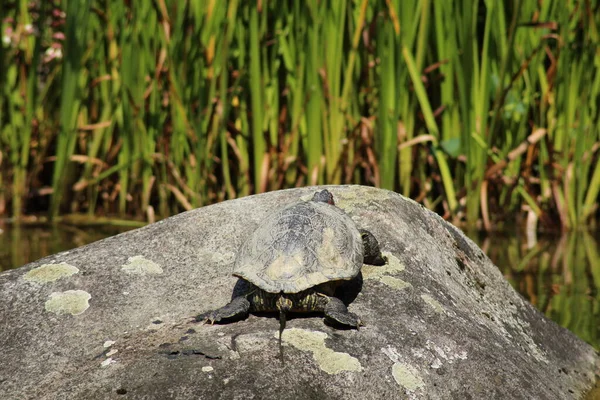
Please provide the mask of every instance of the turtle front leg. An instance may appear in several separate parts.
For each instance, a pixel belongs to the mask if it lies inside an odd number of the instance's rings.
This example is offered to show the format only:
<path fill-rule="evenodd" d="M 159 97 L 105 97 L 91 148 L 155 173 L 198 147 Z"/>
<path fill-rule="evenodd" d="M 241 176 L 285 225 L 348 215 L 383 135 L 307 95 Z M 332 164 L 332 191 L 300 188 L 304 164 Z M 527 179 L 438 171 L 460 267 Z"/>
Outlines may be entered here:
<path fill-rule="evenodd" d="M 377 266 L 384 265 L 387 261 L 386 257 L 382 255 L 379 244 L 377 240 L 372 233 L 364 229 L 359 229 L 363 241 L 364 253 L 364 263 Z"/>
<path fill-rule="evenodd" d="M 341 324 L 356 328 L 363 325 L 358 316 L 348 311 L 347 307 L 345 305 L 339 298 L 333 297 L 328 297 L 328 302 L 324 308 L 324 315 L 328 318 L 337 322 Z"/>
<path fill-rule="evenodd" d="M 212 324 L 215 322 L 219 322 L 224 319 L 226 320 L 237 317 L 243 317 L 248 315 L 250 307 L 250 303 L 245 296 L 240 296 L 234 298 L 230 303 L 218 309 L 201 314 L 196 317 L 196 321 L 199 322 L 206 321 L 204 322 Z"/>

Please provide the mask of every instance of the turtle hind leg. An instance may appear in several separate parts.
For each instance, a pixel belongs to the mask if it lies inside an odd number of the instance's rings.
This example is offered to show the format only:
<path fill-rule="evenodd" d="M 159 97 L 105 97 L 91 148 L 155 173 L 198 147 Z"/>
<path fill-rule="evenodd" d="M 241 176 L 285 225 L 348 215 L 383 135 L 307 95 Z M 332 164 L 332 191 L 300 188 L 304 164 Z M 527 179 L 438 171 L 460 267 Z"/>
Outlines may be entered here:
<path fill-rule="evenodd" d="M 377 266 L 384 265 L 387 261 L 386 257 L 382 255 L 379 244 L 377 240 L 374 235 L 367 230 L 363 229 L 359 229 L 363 241 L 364 253 L 364 263 Z"/>
<path fill-rule="evenodd" d="M 242 318 L 248 315 L 250 307 L 250 302 L 244 296 L 240 296 L 234 298 L 230 303 L 218 309 L 201 314 L 196 317 L 196 321 L 199 322 L 205 321 L 208 323 L 220 322 L 222 320 L 227 320 L 237 318 Z"/>
<path fill-rule="evenodd" d="M 340 324 L 355 328 L 359 329 L 358 328 L 363 325 L 358 316 L 348 311 L 346 306 L 339 298 L 333 297 L 329 297 L 328 302 L 325 306 L 323 311 L 325 316 L 329 319 L 334 321 Z"/>

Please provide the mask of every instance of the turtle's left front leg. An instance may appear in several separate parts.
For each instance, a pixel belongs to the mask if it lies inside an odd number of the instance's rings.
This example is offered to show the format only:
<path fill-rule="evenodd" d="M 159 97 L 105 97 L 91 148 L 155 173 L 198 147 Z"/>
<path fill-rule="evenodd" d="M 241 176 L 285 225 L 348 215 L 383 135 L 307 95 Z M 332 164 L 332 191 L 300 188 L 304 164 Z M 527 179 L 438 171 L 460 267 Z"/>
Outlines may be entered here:
<path fill-rule="evenodd" d="M 379 244 L 377 240 L 372 233 L 364 229 L 359 229 L 363 241 L 364 253 L 364 263 L 378 266 L 386 264 L 387 259 L 382 255 Z"/>
<path fill-rule="evenodd" d="M 341 324 L 356 328 L 363 325 L 358 316 L 348 311 L 348 310 L 344 303 L 339 298 L 333 297 L 328 297 L 328 301 L 324 308 L 324 315 L 328 318 L 337 322 Z"/>
<path fill-rule="evenodd" d="M 240 296 L 234 298 L 230 303 L 218 309 L 201 314 L 196 317 L 196 321 L 199 322 L 205 321 L 211 324 L 218 322 L 224 319 L 229 319 L 237 317 L 243 317 L 249 314 L 250 303 L 245 296 Z"/>

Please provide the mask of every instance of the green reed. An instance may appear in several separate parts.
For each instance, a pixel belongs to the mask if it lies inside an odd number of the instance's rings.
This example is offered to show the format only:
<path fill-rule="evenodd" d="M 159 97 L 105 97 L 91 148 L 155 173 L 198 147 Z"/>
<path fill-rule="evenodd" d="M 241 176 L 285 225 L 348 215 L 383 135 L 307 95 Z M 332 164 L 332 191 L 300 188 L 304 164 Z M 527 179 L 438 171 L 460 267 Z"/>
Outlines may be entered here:
<path fill-rule="evenodd" d="M 91 2 L 82 0 L 67 3 L 66 8 L 65 39 L 63 48 L 64 60 L 61 71 L 60 100 L 58 114 L 59 131 L 56 140 L 56 149 L 52 182 L 52 192 L 50 211 L 50 216 L 56 216 L 63 201 L 64 192 L 68 190 L 67 185 L 72 182 L 74 172 L 71 157 L 75 154 L 76 144 L 78 134 L 77 129 L 78 119 L 80 115 L 79 111 L 82 101 L 82 91 L 89 72 L 84 68 L 86 53 L 85 55 L 86 34 Z"/>
<path fill-rule="evenodd" d="M 33 207 L 44 196 L 49 196 L 49 216 L 82 211 L 90 215 L 117 214 L 151 219 L 230 198 L 297 185 L 329 183 L 356 183 L 376 185 L 412 196 L 452 220 L 494 229 L 524 212 L 536 215 L 543 227 L 568 229 L 594 222 L 600 190 L 600 120 L 597 101 L 600 93 L 598 16 L 598 0 L 560 2 L 482 1 L 379 0 L 337 1 L 163 1 L 110 4 L 105 0 L 77 0 L 60 6 L 50 2 L 1 3 L 3 42 L 0 53 L 0 202 L 12 204 L 11 215 L 46 210 Z M 60 48 L 62 56 L 48 57 L 51 48 Z"/>

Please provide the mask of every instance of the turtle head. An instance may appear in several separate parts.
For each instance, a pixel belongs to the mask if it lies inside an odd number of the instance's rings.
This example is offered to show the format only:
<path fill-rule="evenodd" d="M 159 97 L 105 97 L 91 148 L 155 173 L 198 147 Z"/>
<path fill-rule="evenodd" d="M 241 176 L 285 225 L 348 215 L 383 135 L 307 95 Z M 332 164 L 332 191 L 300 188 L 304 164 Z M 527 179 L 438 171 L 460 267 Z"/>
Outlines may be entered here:
<path fill-rule="evenodd" d="M 315 193 L 312 199 L 312 201 L 326 203 L 331 205 L 335 205 L 334 201 L 333 196 L 328 190 L 324 189 L 324 190 Z"/>

